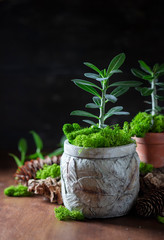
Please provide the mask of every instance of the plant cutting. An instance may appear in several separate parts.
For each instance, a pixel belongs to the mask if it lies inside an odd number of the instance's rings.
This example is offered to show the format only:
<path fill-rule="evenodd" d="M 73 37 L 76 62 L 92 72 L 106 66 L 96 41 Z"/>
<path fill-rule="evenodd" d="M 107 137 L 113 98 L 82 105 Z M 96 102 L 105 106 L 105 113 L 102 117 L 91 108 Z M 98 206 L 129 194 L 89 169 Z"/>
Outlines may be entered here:
<path fill-rule="evenodd" d="M 89 81 L 78 79 L 72 80 L 77 86 L 93 95 L 93 103 L 86 104 L 86 108 L 99 109 L 98 116 L 90 112 L 79 110 L 74 111 L 70 114 L 90 118 L 82 120 L 92 126 L 83 128 L 77 123 L 64 125 L 63 130 L 67 138 L 64 144 L 64 152 L 61 159 L 61 174 L 62 196 L 65 207 L 70 210 L 78 210 L 88 218 L 105 218 L 125 215 L 131 208 L 137 196 L 139 188 L 139 159 L 135 150 L 136 146 L 129 134 L 117 125 L 113 126 L 108 126 L 105 121 L 113 115 L 126 115 L 130 113 L 123 111 L 123 106 L 116 106 L 111 108 L 106 111 L 106 107 L 107 103 L 116 103 L 118 97 L 127 92 L 130 87 L 138 87 L 142 84 L 137 81 L 122 81 L 111 83 L 110 78 L 117 73 L 121 73 L 120 68 L 125 59 L 125 54 L 121 53 L 112 59 L 107 69 L 100 70 L 95 65 L 88 63 L 83 63 L 97 73 L 84 73 L 85 77 L 90 78 L 98 84 Z M 89 120 L 93 117 L 97 122 Z"/>
<path fill-rule="evenodd" d="M 159 106 L 159 101 L 164 101 L 164 96 L 161 94 L 164 90 L 164 82 L 160 82 L 159 79 L 164 73 L 164 64 L 156 64 L 151 68 L 143 61 L 139 61 L 140 66 L 142 70 L 132 69 L 133 75 L 141 79 L 146 80 L 149 86 L 144 87 L 140 86 L 135 89 L 140 92 L 142 96 L 150 98 L 150 101 L 144 101 L 152 107 L 148 109 L 144 112 L 139 112 L 130 123 L 130 130 L 132 135 L 137 143 L 137 151 L 141 160 L 141 161 L 152 164 L 155 168 L 164 167 L 164 115 L 161 113 L 164 107 Z"/>

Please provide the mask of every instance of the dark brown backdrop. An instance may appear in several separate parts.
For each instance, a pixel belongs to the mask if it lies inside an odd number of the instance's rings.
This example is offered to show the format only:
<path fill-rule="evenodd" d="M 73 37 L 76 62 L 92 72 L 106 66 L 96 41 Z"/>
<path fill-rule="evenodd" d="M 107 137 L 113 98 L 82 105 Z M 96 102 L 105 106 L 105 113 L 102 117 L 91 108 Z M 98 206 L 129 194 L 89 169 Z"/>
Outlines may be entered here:
<path fill-rule="evenodd" d="M 74 0 L 37 1 L 31 0 L 0 0 L 0 109 L 1 113 L 0 122 L 0 148 L 6 157 L 8 152 L 16 151 L 18 140 L 22 137 L 27 138 L 30 146 L 33 150 L 33 144 L 32 139 L 28 132 L 32 130 L 38 131 L 44 142 L 45 149 L 53 151 L 62 135 L 62 125 L 66 122 L 72 122 L 81 121 L 81 118 L 71 117 L 68 114 L 73 110 L 79 109 L 84 110 L 84 105 L 90 101 L 91 96 L 76 87 L 71 81 L 72 78 L 82 78 L 84 72 L 88 72 L 87 68 L 82 64 L 85 61 L 89 61 L 101 67 L 107 66 L 110 59 L 120 52 L 125 52 L 127 57 L 125 64 L 122 68 L 124 72 L 123 74 L 114 76 L 113 79 L 133 80 L 134 78 L 130 72 L 130 67 L 138 67 L 137 60 L 142 59 L 146 61 L 151 65 L 157 62 L 161 63 L 164 62 L 164 52 L 163 48 L 164 38 L 164 21 L 162 0 L 157 0 L 152 2 L 147 0 L 139 0 L 135 1 L 127 0 L 104 1 L 96 0 L 92 1 Z M 125 110 L 130 111 L 131 115 L 127 117 L 111 118 L 109 124 L 117 122 L 121 123 L 125 120 L 129 120 L 140 110 L 144 110 L 145 106 L 141 97 L 136 91 L 131 89 L 128 93 L 119 99 L 118 104 L 122 104 Z"/>

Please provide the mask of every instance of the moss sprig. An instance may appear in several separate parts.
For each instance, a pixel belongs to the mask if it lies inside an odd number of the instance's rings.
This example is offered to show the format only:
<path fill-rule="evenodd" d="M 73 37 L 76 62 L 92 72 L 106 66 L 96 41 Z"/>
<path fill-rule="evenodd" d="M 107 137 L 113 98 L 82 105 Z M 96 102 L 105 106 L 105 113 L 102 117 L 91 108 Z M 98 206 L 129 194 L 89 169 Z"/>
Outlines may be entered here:
<path fill-rule="evenodd" d="M 28 192 L 28 187 L 22 185 L 14 186 L 12 185 L 4 189 L 4 194 L 8 196 L 17 197 L 25 197 L 30 196 L 33 194 L 30 192 Z"/>
<path fill-rule="evenodd" d="M 85 218 L 82 212 L 77 210 L 73 210 L 71 211 L 64 207 L 65 206 L 61 206 L 57 208 L 54 208 L 55 215 L 58 220 L 63 221 L 70 220 L 83 221 Z"/>

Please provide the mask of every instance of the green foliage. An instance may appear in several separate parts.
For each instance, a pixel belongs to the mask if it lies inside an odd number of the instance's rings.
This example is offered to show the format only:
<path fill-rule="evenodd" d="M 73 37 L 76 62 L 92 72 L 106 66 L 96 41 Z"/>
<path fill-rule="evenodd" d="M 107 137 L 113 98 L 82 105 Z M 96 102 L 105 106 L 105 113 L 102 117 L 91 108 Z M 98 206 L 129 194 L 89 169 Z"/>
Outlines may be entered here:
<path fill-rule="evenodd" d="M 84 76 L 98 82 L 98 85 L 92 82 L 84 80 L 78 79 L 71 80 L 78 86 L 78 87 L 88 92 L 95 96 L 92 98 L 93 102 L 94 103 L 89 103 L 85 106 L 86 108 L 95 109 L 99 109 L 99 116 L 97 116 L 93 114 L 86 111 L 77 110 L 72 112 L 71 111 L 71 115 L 83 116 L 84 117 L 94 118 L 98 120 L 98 125 L 99 128 L 103 128 L 106 126 L 104 123 L 107 119 L 113 115 L 125 115 L 129 114 L 128 112 L 124 112 L 122 106 L 114 107 L 105 112 L 106 103 L 110 102 L 114 104 L 117 100 L 117 98 L 123 94 L 128 91 L 129 87 L 137 87 L 141 85 L 141 83 L 137 81 L 124 81 L 118 82 L 111 84 L 109 80 L 109 79 L 113 74 L 117 73 L 121 73 L 123 71 L 119 70 L 119 69 L 124 62 L 125 60 L 125 55 L 126 54 L 122 53 L 113 58 L 110 63 L 107 69 L 105 69 L 101 70 L 91 63 L 85 62 L 84 64 L 88 67 L 95 71 L 97 73 L 85 73 Z M 82 120 L 91 125 L 97 126 L 97 123 L 87 119 Z M 115 87 L 113 91 L 108 94 L 107 93 L 107 89 Z"/>
<path fill-rule="evenodd" d="M 42 158 L 43 160 L 45 153 L 44 155 L 41 151 L 43 148 L 43 143 L 40 137 L 36 132 L 32 131 L 29 132 L 32 134 L 33 138 L 34 141 L 36 146 L 36 152 L 30 155 L 26 155 L 27 151 L 28 148 L 26 139 L 22 138 L 19 140 L 18 145 L 18 150 L 20 151 L 21 155 L 21 157 L 20 158 L 15 155 L 11 153 L 10 152 L 9 156 L 13 157 L 18 167 L 20 167 L 25 164 L 23 163 L 27 160 L 32 159 Z M 59 146 L 56 150 L 49 154 L 45 154 L 48 155 L 49 157 L 61 155 L 64 151 L 64 146 L 65 136 L 63 136 L 60 141 Z"/>
<path fill-rule="evenodd" d="M 32 134 L 36 147 L 36 151 L 37 157 L 43 158 L 43 156 L 41 152 L 41 151 L 43 147 L 43 143 L 40 137 L 36 132 L 32 131 L 29 132 Z"/>
<path fill-rule="evenodd" d="M 58 220 L 62 221 L 66 220 L 70 220 L 83 221 L 85 218 L 83 214 L 81 214 L 83 213 L 77 210 L 73 210 L 71 211 L 64 207 L 65 206 L 61 206 L 57 208 L 54 208 L 55 215 Z"/>
<path fill-rule="evenodd" d="M 160 91 L 164 91 L 164 83 L 158 81 L 160 76 L 164 75 L 164 64 L 158 65 L 160 64 L 155 64 L 152 69 L 143 61 L 141 59 L 139 62 L 141 70 L 135 69 L 131 69 L 132 74 L 137 77 L 144 80 L 147 80 L 150 85 L 150 87 L 137 87 L 136 90 L 140 92 L 142 96 L 151 96 L 151 102 L 146 101 L 146 103 L 151 105 L 151 109 L 147 109 L 146 111 L 151 113 L 152 116 L 157 115 L 164 109 L 164 107 L 159 107 L 158 104 L 158 100 L 163 101 L 164 101 L 164 97 L 159 95 L 158 92 Z"/>
<path fill-rule="evenodd" d="M 38 170 L 36 173 L 36 178 L 39 179 L 47 179 L 45 178 L 50 177 L 54 178 L 60 176 L 60 166 L 56 164 L 50 165 L 45 164 L 43 167 L 43 169 Z"/>
<path fill-rule="evenodd" d="M 159 222 L 164 224 L 164 217 L 160 216 L 157 216 L 157 219 Z"/>
<path fill-rule="evenodd" d="M 19 186 L 11 186 L 5 189 L 4 190 L 4 194 L 8 196 L 19 197 L 24 197 L 33 195 L 30 193 L 32 192 L 29 192 L 27 191 L 28 187 L 21 185 L 17 185 Z"/>
<path fill-rule="evenodd" d="M 153 171 L 154 168 L 152 164 L 148 164 L 143 162 L 140 162 L 140 167 L 139 165 L 140 173 L 144 175 L 148 173 Z"/>
<path fill-rule="evenodd" d="M 139 112 L 132 120 L 130 124 L 129 134 L 131 134 L 131 136 L 144 137 L 146 133 L 151 132 L 157 132 L 159 133 L 164 131 L 164 116 L 162 115 L 158 115 L 152 116 L 152 115 L 145 112 Z"/>
<path fill-rule="evenodd" d="M 79 130 L 74 130 L 74 128 L 72 128 L 72 132 L 70 132 L 71 127 L 70 125 L 72 124 L 65 124 L 63 127 L 64 134 L 65 134 L 69 142 L 74 145 L 82 147 L 91 147 L 95 148 L 106 147 L 112 147 L 124 145 L 132 143 L 133 141 L 131 138 L 129 133 L 127 133 L 117 125 L 116 125 L 112 127 L 107 126 L 107 127 L 101 129 L 97 127 L 93 126 L 92 126 L 88 128 L 82 128 Z M 68 132 L 65 130 L 69 129 L 69 131 Z"/>
<path fill-rule="evenodd" d="M 66 136 L 65 138 L 64 134 L 60 140 L 59 144 L 58 145 L 59 148 L 58 148 L 51 153 L 48 154 L 49 157 L 58 156 L 63 154 L 64 150 L 64 141 L 66 140 Z"/>
<path fill-rule="evenodd" d="M 153 123 L 152 127 L 151 132 L 156 132 L 157 133 L 164 132 L 164 115 L 157 115 L 153 117 Z"/>

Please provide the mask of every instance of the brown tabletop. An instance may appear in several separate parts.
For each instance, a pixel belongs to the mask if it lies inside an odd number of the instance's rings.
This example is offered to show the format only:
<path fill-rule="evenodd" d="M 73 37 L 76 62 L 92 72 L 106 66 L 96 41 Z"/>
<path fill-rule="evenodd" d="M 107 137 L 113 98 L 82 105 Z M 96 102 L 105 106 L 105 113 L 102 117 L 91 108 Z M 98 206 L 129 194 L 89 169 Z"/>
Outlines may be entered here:
<path fill-rule="evenodd" d="M 128 216 L 110 219 L 105 219 L 87 220 L 83 222 L 71 221 L 66 222 L 57 220 L 54 215 L 54 209 L 57 205 L 48 202 L 41 197 L 33 197 L 17 198 L 4 196 L 3 190 L 10 185 L 14 184 L 13 171 L 9 170 L 1 170 L 0 173 L 0 240 L 15 240 L 19 239 L 24 240 L 49 240 L 53 239 L 58 240 L 102 240 L 109 239 L 113 240 L 117 239 L 126 240 L 160 240 L 164 239 L 164 224 L 158 223 L 156 219 L 144 219 L 130 215 Z"/>

